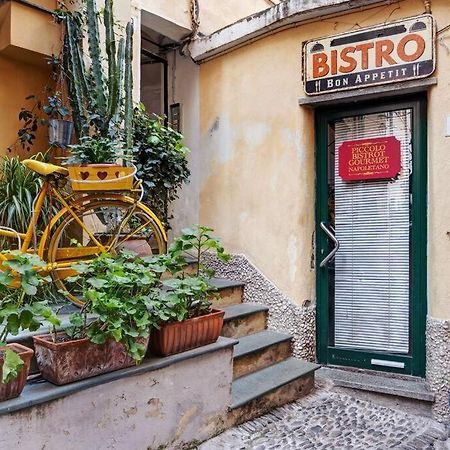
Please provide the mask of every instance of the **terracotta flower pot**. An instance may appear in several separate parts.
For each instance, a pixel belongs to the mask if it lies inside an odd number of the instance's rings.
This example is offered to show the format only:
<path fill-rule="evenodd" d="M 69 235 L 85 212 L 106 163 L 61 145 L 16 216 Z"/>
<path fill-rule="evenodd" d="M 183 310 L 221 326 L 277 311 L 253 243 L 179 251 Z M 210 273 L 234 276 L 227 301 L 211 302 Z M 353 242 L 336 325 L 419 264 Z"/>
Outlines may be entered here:
<path fill-rule="evenodd" d="M 166 356 L 216 342 L 221 332 L 223 325 L 224 311 L 214 309 L 212 313 L 202 316 L 193 318 L 180 322 L 176 322 L 163 324 L 159 330 L 152 330 L 150 340 L 150 352 L 159 356 Z"/>
<path fill-rule="evenodd" d="M 40 371 L 43 378 L 57 385 L 63 385 L 76 381 L 96 376 L 101 374 L 118 370 L 135 365 L 135 361 L 128 355 L 123 344 L 110 340 L 104 344 L 100 345 L 92 343 L 89 339 L 67 340 L 62 340 L 59 342 L 53 342 L 51 335 L 33 336 L 37 363 Z M 59 332 L 58 337 L 62 338 L 66 335 Z M 148 345 L 147 339 L 144 345 Z"/>
<path fill-rule="evenodd" d="M 136 236 L 127 240 L 119 247 L 131 251 L 135 253 L 140 257 L 151 256 L 153 253 L 152 249 L 145 236 Z"/>
<path fill-rule="evenodd" d="M 7 344 L 6 347 L 0 347 L 0 370 L 3 366 L 3 351 L 8 348 L 14 351 L 20 356 L 24 363 L 23 367 L 17 378 L 5 384 L 0 382 L 0 401 L 4 401 L 10 399 L 20 396 L 21 393 L 26 383 L 32 358 L 34 353 L 32 349 L 19 344 L 14 343 L 12 344 Z"/>

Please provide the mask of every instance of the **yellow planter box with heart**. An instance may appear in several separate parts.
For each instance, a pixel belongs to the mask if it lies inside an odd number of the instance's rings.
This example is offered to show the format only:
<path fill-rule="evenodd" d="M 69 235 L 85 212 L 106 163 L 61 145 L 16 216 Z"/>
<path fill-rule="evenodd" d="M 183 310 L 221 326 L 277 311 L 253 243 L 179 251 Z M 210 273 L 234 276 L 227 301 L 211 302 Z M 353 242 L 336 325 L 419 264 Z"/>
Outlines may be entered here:
<path fill-rule="evenodd" d="M 134 177 L 136 170 L 135 166 L 130 167 L 126 167 L 116 164 L 92 164 L 83 166 L 68 166 L 69 176 L 73 191 L 124 191 L 131 190 L 133 186 Z"/>

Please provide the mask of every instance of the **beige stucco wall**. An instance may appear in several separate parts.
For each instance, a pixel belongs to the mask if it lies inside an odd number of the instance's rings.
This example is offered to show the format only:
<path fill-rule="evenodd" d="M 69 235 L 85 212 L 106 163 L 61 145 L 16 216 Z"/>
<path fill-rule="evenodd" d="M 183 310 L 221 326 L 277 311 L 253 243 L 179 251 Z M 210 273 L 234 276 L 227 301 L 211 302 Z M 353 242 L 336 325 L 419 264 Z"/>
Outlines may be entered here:
<path fill-rule="evenodd" d="M 54 22 L 51 15 L 17 3 L 5 3 L 0 6 L 0 103 L 0 155 L 8 154 L 7 148 L 13 145 L 18 139 L 17 131 L 24 124 L 18 121 L 18 115 L 22 107 L 31 109 L 35 102 L 25 98 L 32 94 L 42 97 L 44 88 L 49 82 L 49 67 L 45 59 L 53 53 L 58 53 L 60 45 L 60 28 Z M 41 126 L 36 134 L 37 138 L 30 152 L 46 151 L 48 147 L 47 129 Z M 48 8 L 54 8 L 56 4 L 55 0 L 40 0 L 39 4 Z M 18 144 L 13 152 L 25 157 L 29 153 Z M 40 39 L 44 34 L 47 39 Z"/>
<path fill-rule="evenodd" d="M 298 98 L 304 95 L 301 80 L 301 43 L 311 38 L 337 34 L 359 26 L 367 26 L 423 13 L 422 2 L 404 1 L 396 4 L 320 21 L 279 32 L 203 64 L 200 68 L 200 115 L 202 162 L 200 196 L 200 221 L 215 228 L 229 250 L 247 255 L 284 292 L 300 304 L 306 299 L 314 299 L 315 276 L 311 266 L 315 194 L 314 189 L 314 129 L 312 112 L 298 107 Z M 429 123 L 429 311 L 435 317 L 450 318 L 450 239 L 445 233 L 450 230 L 450 197 L 446 194 L 450 188 L 448 148 L 450 139 L 445 137 L 445 117 L 450 114 L 450 72 L 444 69 L 449 65 L 450 32 L 438 36 L 439 85 L 430 92 Z M 447 0 L 434 0 L 433 11 L 439 30 L 447 25 L 450 20 Z"/>
<path fill-rule="evenodd" d="M 241 19 L 250 15 L 269 8 L 275 4 L 279 3 L 281 0 L 228 0 L 224 2 L 223 0 L 198 0 L 200 13 L 200 32 L 207 35 Z"/>
<path fill-rule="evenodd" d="M 198 0 L 199 18 L 199 32 L 205 34 L 209 34 L 238 20 L 277 4 L 281 0 L 229 0 L 225 1 L 221 0 Z M 192 0 L 140 0 L 140 6 L 141 8 L 187 29 L 191 29 L 191 16 L 190 11 Z"/>

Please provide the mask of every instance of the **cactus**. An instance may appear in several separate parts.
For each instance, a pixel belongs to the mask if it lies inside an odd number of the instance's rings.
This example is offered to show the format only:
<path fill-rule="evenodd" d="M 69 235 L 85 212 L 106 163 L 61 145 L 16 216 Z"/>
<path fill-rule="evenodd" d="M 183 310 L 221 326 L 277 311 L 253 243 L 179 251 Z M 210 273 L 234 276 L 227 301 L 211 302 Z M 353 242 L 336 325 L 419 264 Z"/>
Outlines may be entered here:
<path fill-rule="evenodd" d="M 114 116 L 118 84 L 118 79 L 116 75 L 116 69 L 117 65 L 120 61 L 116 62 L 116 45 L 114 31 L 114 23 L 113 4 L 112 0 L 106 0 L 105 3 L 104 20 L 106 35 L 106 50 L 108 62 L 108 85 L 109 89 L 108 104 L 108 118 L 110 119 Z"/>
<path fill-rule="evenodd" d="M 103 115 L 105 115 L 106 109 L 106 98 L 104 90 L 104 84 L 102 64 L 101 57 L 98 21 L 98 14 L 96 6 L 96 0 L 86 0 L 86 19 L 89 51 L 92 67 L 92 74 L 96 98 L 96 105 L 99 111 Z"/>
<path fill-rule="evenodd" d="M 126 29 L 125 63 L 125 135 L 126 149 L 131 150 L 133 143 L 133 132 L 132 128 L 133 112 L 133 108 L 132 91 L 133 87 L 132 70 L 133 34 L 134 28 L 132 22 L 128 22 Z"/>
<path fill-rule="evenodd" d="M 76 32 L 76 26 L 73 18 L 68 16 L 66 20 L 65 49 L 71 55 L 70 59 L 66 57 L 64 59 L 66 66 L 66 71 L 70 76 L 68 82 L 74 125 L 75 130 L 78 137 L 84 136 L 87 128 L 87 123 L 84 112 L 83 96 L 84 92 L 83 86 L 85 86 L 84 65 L 81 59 L 81 53 L 79 47 L 79 37 Z"/>
<path fill-rule="evenodd" d="M 129 150 L 132 146 L 132 124 L 133 104 L 132 95 L 133 81 L 132 68 L 133 26 L 131 22 L 126 26 L 126 38 L 121 38 L 117 47 L 114 29 L 113 0 L 105 0 L 104 23 L 106 40 L 103 53 L 100 45 L 99 30 L 99 17 L 96 6 L 96 0 L 86 0 L 86 7 L 82 14 L 68 12 L 65 16 L 64 58 L 69 89 L 70 102 L 72 107 L 75 129 L 78 138 L 91 134 L 96 134 L 102 137 L 117 139 L 123 127 L 126 146 Z M 84 27 L 88 40 L 88 47 L 90 59 L 89 66 L 83 57 L 82 44 Z M 102 63 L 102 54 L 107 56 L 107 76 Z"/>

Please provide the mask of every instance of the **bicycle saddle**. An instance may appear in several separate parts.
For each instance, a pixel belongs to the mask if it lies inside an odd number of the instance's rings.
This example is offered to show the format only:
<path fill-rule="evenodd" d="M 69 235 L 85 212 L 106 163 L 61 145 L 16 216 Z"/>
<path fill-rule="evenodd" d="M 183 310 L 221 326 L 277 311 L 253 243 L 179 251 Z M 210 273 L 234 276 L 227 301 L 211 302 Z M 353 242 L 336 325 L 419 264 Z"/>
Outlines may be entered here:
<path fill-rule="evenodd" d="M 26 166 L 29 169 L 43 176 L 47 176 L 56 173 L 65 177 L 68 176 L 68 171 L 66 168 L 59 166 L 30 159 L 22 160 L 22 164 Z"/>

